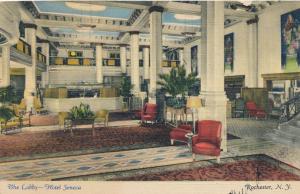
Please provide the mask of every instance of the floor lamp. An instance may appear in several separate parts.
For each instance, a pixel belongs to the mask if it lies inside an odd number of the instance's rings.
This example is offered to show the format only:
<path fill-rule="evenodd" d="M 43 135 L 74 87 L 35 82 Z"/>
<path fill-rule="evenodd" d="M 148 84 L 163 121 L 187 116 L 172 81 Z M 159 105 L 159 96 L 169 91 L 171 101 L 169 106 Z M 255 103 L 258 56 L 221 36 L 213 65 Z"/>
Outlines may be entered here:
<path fill-rule="evenodd" d="M 202 103 L 201 105 L 201 99 L 197 96 L 190 96 L 187 100 L 187 104 L 186 106 L 192 110 L 192 114 L 193 126 L 193 131 L 194 135 L 196 133 L 195 130 L 195 122 L 194 115 L 197 109 L 201 107 Z"/>

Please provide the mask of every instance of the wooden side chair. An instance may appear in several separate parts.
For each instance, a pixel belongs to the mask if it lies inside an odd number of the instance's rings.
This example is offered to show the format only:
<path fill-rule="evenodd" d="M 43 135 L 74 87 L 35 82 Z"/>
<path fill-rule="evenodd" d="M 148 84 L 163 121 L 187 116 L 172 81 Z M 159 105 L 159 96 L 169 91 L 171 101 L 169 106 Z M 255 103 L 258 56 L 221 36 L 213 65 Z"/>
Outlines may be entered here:
<path fill-rule="evenodd" d="M 108 125 L 109 115 L 109 111 L 104 109 L 102 110 L 100 110 L 96 112 L 96 117 L 94 121 L 94 124 L 99 123 L 104 123 L 104 126 L 107 127 Z"/>

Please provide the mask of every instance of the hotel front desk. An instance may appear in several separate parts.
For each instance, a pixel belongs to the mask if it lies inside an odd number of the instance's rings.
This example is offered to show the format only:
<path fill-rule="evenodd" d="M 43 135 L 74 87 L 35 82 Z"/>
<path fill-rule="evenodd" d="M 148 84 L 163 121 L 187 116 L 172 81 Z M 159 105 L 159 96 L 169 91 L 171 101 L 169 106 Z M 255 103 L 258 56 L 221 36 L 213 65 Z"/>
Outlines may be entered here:
<path fill-rule="evenodd" d="M 120 97 L 117 89 L 112 87 L 78 86 L 66 86 L 68 87 L 52 88 L 46 88 L 43 102 L 44 100 L 44 105 L 49 111 L 54 113 L 61 112 L 68 112 L 73 106 L 77 106 L 81 103 L 89 104 L 92 111 L 96 111 L 102 109 L 106 109 L 110 111 L 115 111 L 122 110 L 122 97 Z"/>
<path fill-rule="evenodd" d="M 70 110 L 73 106 L 77 106 L 81 103 L 89 104 L 91 108 L 92 111 L 96 111 L 102 109 L 106 109 L 110 111 L 114 111 L 121 110 L 122 108 L 122 97 L 96 97 L 98 98 L 90 97 L 84 97 L 82 98 L 44 98 L 44 105 L 49 111 L 54 113 L 63 112 L 69 112 Z"/>

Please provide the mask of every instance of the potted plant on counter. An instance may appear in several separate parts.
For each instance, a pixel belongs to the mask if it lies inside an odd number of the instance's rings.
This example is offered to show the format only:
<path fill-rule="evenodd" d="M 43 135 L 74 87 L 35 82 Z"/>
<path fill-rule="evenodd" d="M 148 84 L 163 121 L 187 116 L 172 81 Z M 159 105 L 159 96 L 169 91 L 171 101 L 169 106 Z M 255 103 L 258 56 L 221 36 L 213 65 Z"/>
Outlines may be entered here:
<path fill-rule="evenodd" d="M 69 117 L 72 121 L 74 125 L 88 124 L 92 124 L 94 122 L 95 116 L 95 115 L 93 111 L 91 111 L 90 106 L 87 104 L 80 103 L 80 104 L 81 105 L 72 107 L 69 113 Z"/>

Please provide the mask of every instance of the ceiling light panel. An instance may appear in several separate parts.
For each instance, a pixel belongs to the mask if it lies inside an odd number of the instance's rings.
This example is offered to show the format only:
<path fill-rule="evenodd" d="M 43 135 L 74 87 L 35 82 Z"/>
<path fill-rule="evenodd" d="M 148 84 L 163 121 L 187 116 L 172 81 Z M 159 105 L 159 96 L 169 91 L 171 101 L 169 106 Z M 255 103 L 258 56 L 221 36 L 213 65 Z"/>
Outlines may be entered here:
<path fill-rule="evenodd" d="M 82 11 L 104 11 L 106 8 L 106 6 L 101 5 L 97 5 L 93 4 L 93 5 L 86 3 L 70 2 L 65 2 L 66 6 L 70 7 L 70 8 Z"/>

